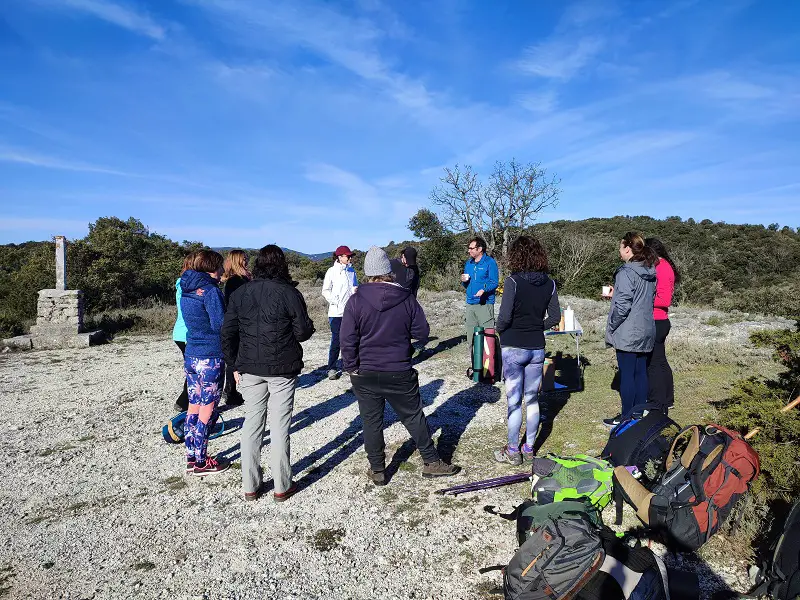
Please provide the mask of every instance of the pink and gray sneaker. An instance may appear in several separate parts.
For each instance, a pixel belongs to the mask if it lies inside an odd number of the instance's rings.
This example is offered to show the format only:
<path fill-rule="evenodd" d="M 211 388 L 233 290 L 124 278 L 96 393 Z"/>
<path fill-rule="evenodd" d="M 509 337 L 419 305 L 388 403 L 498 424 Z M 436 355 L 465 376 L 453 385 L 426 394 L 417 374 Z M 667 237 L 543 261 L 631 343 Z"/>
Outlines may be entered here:
<path fill-rule="evenodd" d="M 218 461 L 215 459 L 210 457 L 206 459 L 205 464 L 195 463 L 193 474 L 201 477 L 209 475 L 216 474 L 226 471 L 230 467 L 230 463 L 226 461 Z"/>

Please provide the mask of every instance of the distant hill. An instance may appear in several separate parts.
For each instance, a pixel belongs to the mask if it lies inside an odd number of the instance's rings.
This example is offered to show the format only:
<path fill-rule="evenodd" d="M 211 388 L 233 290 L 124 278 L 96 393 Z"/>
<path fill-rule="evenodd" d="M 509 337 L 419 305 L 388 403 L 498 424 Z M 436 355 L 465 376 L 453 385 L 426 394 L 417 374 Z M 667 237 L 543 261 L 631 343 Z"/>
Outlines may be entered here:
<path fill-rule="evenodd" d="M 333 252 L 329 252 L 310 254 L 306 253 L 283 247 L 282 250 L 286 253 L 293 253 L 309 259 L 313 261 L 317 261 L 330 258 Z M 233 247 L 214 247 L 212 249 L 223 254 L 235 248 Z M 250 254 L 256 253 L 259 249 L 241 248 Z"/>

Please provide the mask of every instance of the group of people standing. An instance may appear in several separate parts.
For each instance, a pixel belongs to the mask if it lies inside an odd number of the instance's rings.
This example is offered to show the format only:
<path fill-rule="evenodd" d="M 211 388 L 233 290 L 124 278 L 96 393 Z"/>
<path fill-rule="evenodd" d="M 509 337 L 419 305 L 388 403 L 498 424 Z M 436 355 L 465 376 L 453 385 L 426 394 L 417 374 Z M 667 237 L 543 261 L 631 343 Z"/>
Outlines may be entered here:
<path fill-rule="evenodd" d="M 545 358 L 545 331 L 558 328 L 561 313 L 556 284 L 550 277 L 546 249 L 532 236 L 520 236 L 511 244 L 506 261 L 509 274 L 503 285 L 503 300 L 499 314 L 495 320 L 494 306 L 499 280 L 497 262 L 486 254 L 486 242 L 478 236 L 470 240 L 467 247 L 469 256 L 460 279 L 466 292 L 466 332 L 470 354 L 475 327 L 494 328 L 499 335 L 507 401 L 508 440 L 504 447 L 492 451 L 496 461 L 520 465 L 524 458 L 533 458 L 540 421 L 539 401 Z M 656 238 L 643 239 L 638 233 L 629 232 L 620 240 L 619 251 L 623 263 L 615 272 L 614 283 L 606 297 L 613 299 L 607 321 L 605 342 L 609 347 L 615 348 L 620 379 L 621 413 L 603 421 L 613 427 L 626 415 L 634 413 L 638 407 L 658 407 L 665 411 L 674 405 L 674 388 L 672 371 L 666 358 L 665 342 L 670 330 L 669 311 L 675 286 L 679 278 L 678 272 L 663 243 Z M 525 420 L 525 440 L 520 446 L 520 432 Z"/>
<path fill-rule="evenodd" d="M 251 274 L 245 252 L 233 249 L 225 259 L 215 251 L 204 250 L 187 255 L 176 288 L 178 316 L 172 336 L 184 355 L 185 385 L 175 409 L 186 410 L 186 472 L 201 476 L 224 472 L 230 463 L 207 455 L 208 438 L 218 417 L 218 405 L 224 392 L 228 405 L 245 405 L 241 445 L 244 498 L 257 500 L 265 490 L 260 462 L 262 440 L 268 417 L 271 445 L 270 464 L 276 501 L 286 500 L 298 490 L 292 479 L 289 432 L 298 377 L 304 365 L 302 344 L 316 332 L 303 297 L 291 279 L 285 255 L 277 245 L 267 245 L 258 252 Z M 383 430 L 385 405 L 387 401 L 412 437 L 424 461 L 423 477 L 453 476 L 461 469 L 440 459 L 422 408 L 417 371 L 412 367 L 413 340 L 426 341 L 431 329 L 417 297 L 420 276 L 415 248 L 404 248 L 399 259 L 391 260 L 383 249 L 371 246 L 363 261 L 366 281 L 359 285 L 348 246 L 339 246 L 324 277 L 322 295 L 328 303 L 328 318 L 331 335 L 327 364 L 328 379 L 337 379 L 346 371 L 359 404 L 368 464 L 367 476 L 376 486 L 387 483 Z M 478 236 L 469 241 L 461 282 L 466 294 L 466 331 L 470 353 L 475 327 L 495 328 L 500 339 L 508 412 L 508 442 L 492 453 L 495 460 L 518 465 L 534 456 L 540 420 L 539 400 L 545 357 L 545 331 L 559 326 L 561 312 L 556 283 L 550 278 L 547 251 L 535 237 L 519 236 L 510 246 L 501 308 L 496 319 L 494 307 L 499 281 L 498 263 L 486 253 L 486 242 Z M 666 410 L 674 403 L 673 381 L 664 346 L 670 327 L 668 311 L 678 273 L 662 242 L 630 232 L 620 242 L 619 251 L 623 264 L 616 270 L 606 331 L 606 345 L 615 348 L 620 376 L 621 414 L 604 421 L 611 426 L 640 406 L 658 404 Z M 524 420 L 525 438 L 520 440 Z"/>
<path fill-rule="evenodd" d="M 187 412 L 185 424 L 186 472 L 203 477 L 228 470 L 230 462 L 207 455 L 208 438 L 218 418 L 218 406 L 224 391 L 228 405 L 244 404 L 245 414 L 241 443 L 244 499 L 257 500 L 265 490 L 260 462 L 262 440 L 269 416 L 270 442 L 270 467 L 274 482 L 274 500 L 283 502 L 299 489 L 292 479 L 289 432 L 298 377 L 304 365 L 302 344 L 316 332 L 303 297 L 291 279 L 285 255 L 278 246 L 268 244 L 258 252 L 251 275 L 244 251 L 232 250 L 226 258 L 211 250 L 196 251 L 185 258 L 182 274 L 176 283 L 178 314 L 173 336 L 184 356 L 185 386 L 175 408 Z M 385 484 L 384 410 L 387 400 L 411 434 L 424 460 L 423 477 L 456 475 L 460 468 L 441 460 L 436 450 L 421 403 L 417 373 L 411 365 L 412 339 L 426 339 L 430 328 L 415 295 L 420 283 L 414 248 L 406 249 L 395 265 L 382 249 L 374 247 L 367 252 L 364 271 L 367 281 L 359 287 L 351 262 L 352 252 L 344 245 L 335 252 L 335 262 L 326 275 L 322 292 L 329 305 L 329 321 L 332 337 L 328 360 L 329 378 L 336 379 L 342 373 L 336 368 L 341 350 L 343 368 L 349 375 L 362 417 L 370 478 L 377 486 Z"/>

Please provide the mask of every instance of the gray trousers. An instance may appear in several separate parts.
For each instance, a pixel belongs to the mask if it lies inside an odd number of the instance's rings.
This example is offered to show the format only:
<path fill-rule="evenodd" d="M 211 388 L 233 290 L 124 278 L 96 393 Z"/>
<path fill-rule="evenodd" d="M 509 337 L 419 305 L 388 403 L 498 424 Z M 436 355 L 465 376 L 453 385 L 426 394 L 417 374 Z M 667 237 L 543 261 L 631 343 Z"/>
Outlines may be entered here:
<path fill-rule="evenodd" d="M 479 326 L 485 328 L 495 328 L 494 304 L 466 304 L 466 322 L 467 348 L 470 355 L 470 361 L 472 354 L 472 342 L 474 334 L 474 327 Z"/>
<path fill-rule="evenodd" d="M 241 455 L 243 487 L 245 493 L 258 491 L 262 483 L 262 475 L 260 464 L 262 441 L 265 428 L 267 424 L 267 415 L 269 411 L 270 449 L 270 468 L 274 483 L 274 492 L 284 493 L 291 486 L 290 437 L 289 432 L 293 409 L 297 377 L 264 377 L 251 374 L 242 374 L 238 388 L 244 399 L 245 420 L 242 428 L 241 441 Z"/>

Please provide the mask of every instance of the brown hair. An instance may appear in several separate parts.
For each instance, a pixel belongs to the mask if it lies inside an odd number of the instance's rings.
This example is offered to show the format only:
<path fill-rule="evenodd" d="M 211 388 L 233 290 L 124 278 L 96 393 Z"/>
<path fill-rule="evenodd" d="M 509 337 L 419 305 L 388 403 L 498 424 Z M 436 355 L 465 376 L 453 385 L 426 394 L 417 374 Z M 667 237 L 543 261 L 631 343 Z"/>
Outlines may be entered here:
<path fill-rule="evenodd" d="M 621 244 L 631 249 L 633 254 L 630 260 L 634 262 L 640 262 L 649 268 L 658 262 L 658 256 L 654 250 L 646 245 L 643 237 L 638 232 L 627 232 L 621 241 Z"/>
<path fill-rule="evenodd" d="M 473 243 L 475 243 L 476 247 L 480 247 L 483 253 L 486 253 L 487 246 L 486 241 L 481 237 L 478 236 L 471 238 L 469 242 L 468 241 L 468 246 Z"/>
<path fill-rule="evenodd" d="M 367 282 L 373 283 L 371 282 L 382 282 L 391 283 L 395 282 L 395 275 L 396 274 L 392 273 L 385 274 L 376 276 L 367 276 Z"/>
<path fill-rule="evenodd" d="M 548 257 L 545 249 L 539 241 L 539 240 L 531 236 L 520 236 L 510 246 L 508 257 L 508 268 L 510 273 L 529 272 L 538 272 L 547 273 L 549 269 Z"/>
<path fill-rule="evenodd" d="M 217 252 L 210 250 L 201 250 L 196 253 L 193 269 L 200 272 L 213 273 L 218 271 L 222 268 L 224 261 L 222 255 Z"/>
<path fill-rule="evenodd" d="M 226 255 L 224 262 L 224 271 L 220 281 L 225 282 L 233 276 L 239 276 L 249 280 L 251 277 L 246 265 L 247 255 L 242 249 L 233 249 Z"/>
<path fill-rule="evenodd" d="M 184 257 L 181 272 L 181 274 L 188 270 L 193 270 L 197 252 L 192 251 Z"/>

